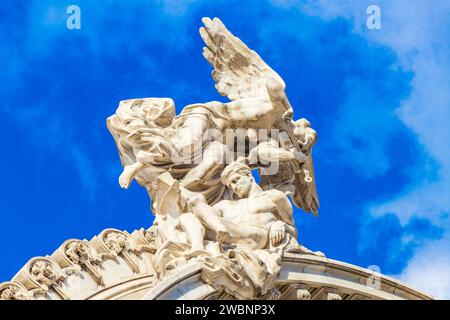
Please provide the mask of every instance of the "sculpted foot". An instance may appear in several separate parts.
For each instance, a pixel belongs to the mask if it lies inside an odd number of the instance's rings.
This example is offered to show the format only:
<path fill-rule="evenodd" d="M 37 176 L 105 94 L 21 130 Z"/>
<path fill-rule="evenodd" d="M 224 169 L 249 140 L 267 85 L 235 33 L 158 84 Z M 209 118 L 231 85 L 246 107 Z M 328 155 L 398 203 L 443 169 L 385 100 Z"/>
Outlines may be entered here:
<path fill-rule="evenodd" d="M 125 166 L 123 171 L 121 175 L 119 177 L 119 183 L 122 188 L 127 189 L 128 189 L 129 186 L 135 175 L 137 171 L 141 166 L 139 163 L 139 165 L 133 164 L 135 165 L 129 165 Z"/>
<path fill-rule="evenodd" d="M 132 180 L 131 176 L 130 178 L 130 172 L 125 169 L 119 177 L 119 186 L 120 184 L 121 188 L 128 189 L 129 186 Z"/>

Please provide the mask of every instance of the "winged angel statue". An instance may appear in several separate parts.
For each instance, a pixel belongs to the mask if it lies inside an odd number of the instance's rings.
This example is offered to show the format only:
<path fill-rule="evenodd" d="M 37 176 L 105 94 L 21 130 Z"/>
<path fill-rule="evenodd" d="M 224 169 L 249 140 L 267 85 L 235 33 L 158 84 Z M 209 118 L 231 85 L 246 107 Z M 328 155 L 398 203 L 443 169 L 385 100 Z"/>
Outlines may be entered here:
<path fill-rule="evenodd" d="M 273 286 L 281 267 L 281 255 L 290 250 L 308 254 L 315 254 L 298 243 L 291 202 L 309 212 L 317 213 L 319 203 L 316 189 L 311 150 L 318 137 L 306 119 L 292 120 L 293 110 L 285 93 L 285 82 L 258 55 L 230 32 L 218 18 L 203 18 L 204 27 L 200 27 L 200 34 L 206 45 L 202 54 L 213 67 L 212 76 L 218 93 L 231 99 L 225 103 L 217 101 L 187 105 L 177 117 L 173 100 L 169 98 L 146 98 L 121 101 L 115 114 L 107 119 L 107 126 L 115 140 L 124 169 L 119 178 L 120 186 L 127 189 L 133 179 L 146 188 L 152 201 L 152 210 L 156 218 L 147 233 L 157 249 L 153 257 L 156 279 L 161 279 L 173 273 L 182 265 L 193 262 L 202 264 L 202 279 L 209 284 L 238 298 L 277 298 L 277 291 Z M 252 174 L 252 170 L 259 170 L 259 185 Z"/>

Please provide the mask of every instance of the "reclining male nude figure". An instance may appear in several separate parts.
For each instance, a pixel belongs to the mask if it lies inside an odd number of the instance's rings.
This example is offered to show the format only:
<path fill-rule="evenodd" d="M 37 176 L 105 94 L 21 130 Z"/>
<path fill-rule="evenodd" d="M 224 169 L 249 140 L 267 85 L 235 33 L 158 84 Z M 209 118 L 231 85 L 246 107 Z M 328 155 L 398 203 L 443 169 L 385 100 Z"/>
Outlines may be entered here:
<path fill-rule="evenodd" d="M 191 243 L 192 251 L 204 251 L 204 240 L 216 240 L 218 231 L 222 233 L 221 242 L 225 244 L 241 245 L 251 249 L 264 249 L 276 246 L 282 242 L 288 232 L 295 239 L 297 235 L 292 213 L 292 206 L 284 192 L 275 189 L 263 191 L 254 180 L 249 166 L 239 161 L 235 161 L 228 165 L 221 174 L 221 182 L 228 187 L 238 199 L 234 200 L 222 200 L 211 207 L 200 194 L 181 188 L 181 197 L 187 204 L 188 209 L 193 215 L 182 214 L 181 224 Z M 199 222 L 201 226 L 199 231 Z"/>

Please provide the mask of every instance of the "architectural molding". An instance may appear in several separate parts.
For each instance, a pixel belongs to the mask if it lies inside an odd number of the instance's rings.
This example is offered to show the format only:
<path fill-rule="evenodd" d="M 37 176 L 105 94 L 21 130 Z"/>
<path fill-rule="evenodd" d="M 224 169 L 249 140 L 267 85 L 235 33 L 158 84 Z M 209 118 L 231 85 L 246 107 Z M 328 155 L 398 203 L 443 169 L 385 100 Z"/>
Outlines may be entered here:
<path fill-rule="evenodd" d="M 31 258 L 11 281 L 0 284 L 0 300 L 65 300 L 72 299 L 79 300 L 162 299 L 235 299 L 231 295 L 208 284 L 202 280 L 202 263 L 194 261 L 178 268 L 177 272 L 157 281 L 154 269 L 151 265 L 154 249 L 146 235 L 148 231 L 141 229 L 130 233 L 114 229 L 106 229 L 90 240 L 71 239 L 66 241 L 50 256 Z M 281 272 L 274 286 L 280 293 L 279 299 L 298 300 L 429 300 L 433 298 L 391 277 L 376 273 L 370 270 L 328 258 L 311 254 L 293 253 L 285 252 L 282 257 Z M 371 286 L 374 276 L 379 283 L 378 287 Z"/>

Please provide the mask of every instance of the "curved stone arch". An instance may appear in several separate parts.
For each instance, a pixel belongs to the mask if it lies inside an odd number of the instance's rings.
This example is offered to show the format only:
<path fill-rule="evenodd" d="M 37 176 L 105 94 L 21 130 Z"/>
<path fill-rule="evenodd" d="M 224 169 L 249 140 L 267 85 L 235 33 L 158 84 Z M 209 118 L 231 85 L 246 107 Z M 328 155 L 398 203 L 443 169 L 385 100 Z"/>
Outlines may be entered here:
<path fill-rule="evenodd" d="M 283 266 L 277 283 L 284 293 L 282 299 L 295 299 L 299 298 L 297 294 L 293 292 L 292 288 L 296 288 L 300 290 L 307 290 L 310 294 L 310 299 L 333 299 L 336 294 L 342 299 L 402 300 L 404 299 L 421 300 L 429 300 L 433 297 L 414 289 L 395 279 L 370 270 L 328 258 L 309 255 L 303 255 L 286 253 L 283 258 Z"/>
<path fill-rule="evenodd" d="M 37 291 L 28 291 L 26 287 L 21 283 L 16 281 L 6 281 L 8 282 L 1 283 L 0 286 L 0 300 L 30 300 L 34 299 L 34 293 Z"/>
<path fill-rule="evenodd" d="M 54 258 L 62 268 L 79 265 L 90 274 L 90 275 L 100 286 L 104 285 L 103 277 L 99 265 L 102 261 L 102 256 L 98 254 L 98 253 L 92 244 L 88 240 L 69 239 L 62 244 L 59 249 L 52 254 L 52 258 Z"/>
<path fill-rule="evenodd" d="M 90 242 L 98 254 L 102 255 L 103 258 L 115 259 L 120 256 L 125 261 L 132 271 L 134 273 L 139 273 L 139 268 L 137 263 L 133 256 L 133 254 L 139 251 L 132 238 L 131 235 L 126 232 L 111 228 L 109 228 L 102 231 L 99 235 L 94 237 Z"/>
<path fill-rule="evenodd" d="M 286 254 L 283 258 L 281 273 L 275 287 L 281 292 L 280 299 L 297 300 L 400 300 L 406 299 L 417 300 L 432 300 L 431 296 L 416 290 L 388 276 L 377 274 L 370 270 L 323 257 L 301 254 Z M 141 299 L 187 299 L 191 300 L 214 299 L 233 299 L 232 296 L 223 291 L 215 289 L 201 280 L 201 265 L 192 264 L 183 268 L 173 275 L 159 283 Z M 373 276 L 378 277 L 379 287 L 374 287 L 367 284 Z"/>

